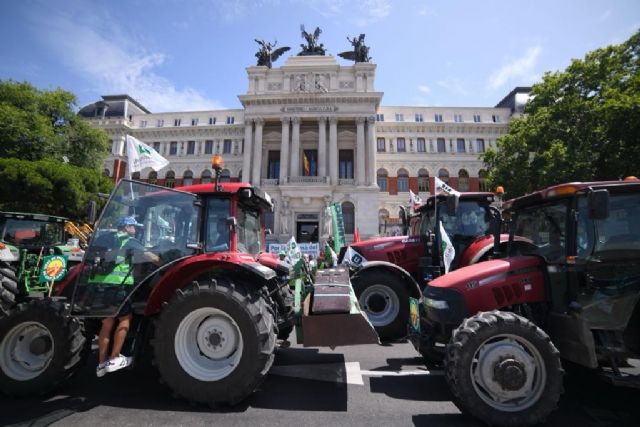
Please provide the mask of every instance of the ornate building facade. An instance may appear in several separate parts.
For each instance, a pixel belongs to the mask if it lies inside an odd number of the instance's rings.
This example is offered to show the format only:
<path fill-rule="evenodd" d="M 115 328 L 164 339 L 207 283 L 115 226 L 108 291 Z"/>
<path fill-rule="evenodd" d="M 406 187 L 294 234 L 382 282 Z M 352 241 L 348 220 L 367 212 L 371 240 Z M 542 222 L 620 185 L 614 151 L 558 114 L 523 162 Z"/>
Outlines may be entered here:
<path fill-rule="evenodd" d="M 257 66 L 247 67 L 248 89 L 239 98 L 243 108 L 211 111 L 189 111 L 155 114 L 127 95 L 104 96 L 102 100 L 82 108 L 78 114 L 108 133 L 111 143 L 111 150 L 105 162 L 105 173 L 117 180 L 125 176 L 126 153 L 125 136 L 132 135 L 153 147 L 171 163 L 158 173 L 146 169 L 132 178 L 171 187 L 212 181 L 211 156 L 221 154 L 225 165 L 222 179 L 246 181 L 262 187 L 275 199 L 276 210 L 267 219 L 273 241 L 286 241 L 292 234 L 301 242 L 317 240 L 328 232 L 324 228 L 324 207 L 337 201 L 342 204 L 347 239 L 351 239 L 356 227 L 363 238 L 381 234 L 393 234 L 399 231 L 397 218 L 400 205 L 408 205 L 410 190 L 424 198 L 434 189 L 434 176 L 439 177 L 461 191 L 487 190 L 484 185 L 482 163 L 477 156 L 489 147 L 495 147 L 495 140 L 508 130 L 509 119 L 519 112 L 514 100 L 530 88 L 516 88 L 495 107 L 392 107 L 380 105 L 383 95 L 375 86 L 376 64 L 362 62 L 349 66 L 339 65 L 333 56 L 290 56 L 280 68 Z"/>

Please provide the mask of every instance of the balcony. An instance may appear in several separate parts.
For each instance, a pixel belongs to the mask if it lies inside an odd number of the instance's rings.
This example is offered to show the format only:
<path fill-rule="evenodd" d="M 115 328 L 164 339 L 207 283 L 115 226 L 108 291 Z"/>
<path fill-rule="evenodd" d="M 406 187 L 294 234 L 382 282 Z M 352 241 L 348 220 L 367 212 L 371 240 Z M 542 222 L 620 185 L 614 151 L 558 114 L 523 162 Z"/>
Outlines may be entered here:
<path fill-rule="evenodd" d="M 277 178 L 273 179 L 261 179 L 261 186 L 275 186 L 279 184 L 279 179 Z"/>
<path fill-rule="evenodd" d="M 290 176 L 286 178 L 285 184 L 291 184 L 296 185 L 301 184 L 310 185 L 308 184 L 315 185 L 329 185 L 329 177 L 325 176 L 324 177 L 314 176 Z"/>
<path fill-rule="evenodd" d="M 338 185 L 341 186 L 351 186 L 355 184 L 355 180 L 353 178 L 349 179 L 344 179 L 340 178 L 342 179 L 338 179 Z"/>

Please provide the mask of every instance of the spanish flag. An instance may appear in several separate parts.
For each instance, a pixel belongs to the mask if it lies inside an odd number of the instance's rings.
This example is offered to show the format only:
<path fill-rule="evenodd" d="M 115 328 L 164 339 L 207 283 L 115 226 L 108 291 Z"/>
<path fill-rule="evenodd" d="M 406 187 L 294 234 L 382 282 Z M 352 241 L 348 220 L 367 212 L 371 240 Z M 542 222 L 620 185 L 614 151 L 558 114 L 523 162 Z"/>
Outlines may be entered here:
<path fill-rule="evenodd" d="M 303 155 L 303 172 L 304 176 L 311 176 L 310 163 L 306 152 L 304 152 Z"/>

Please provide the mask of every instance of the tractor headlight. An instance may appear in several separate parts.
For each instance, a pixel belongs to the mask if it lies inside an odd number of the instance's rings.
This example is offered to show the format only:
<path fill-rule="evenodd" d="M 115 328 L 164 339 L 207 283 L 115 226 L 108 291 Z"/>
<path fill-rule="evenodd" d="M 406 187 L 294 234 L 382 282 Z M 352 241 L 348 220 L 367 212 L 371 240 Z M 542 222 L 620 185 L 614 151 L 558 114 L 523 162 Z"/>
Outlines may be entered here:
<path fill-rule="evenodd" d="M 424 301 L 425 306 L 430 307 L 436 309 L 449 309 L 447 301 L 441 300 L 437 300 L 429 298 L 425 298 Z"/>

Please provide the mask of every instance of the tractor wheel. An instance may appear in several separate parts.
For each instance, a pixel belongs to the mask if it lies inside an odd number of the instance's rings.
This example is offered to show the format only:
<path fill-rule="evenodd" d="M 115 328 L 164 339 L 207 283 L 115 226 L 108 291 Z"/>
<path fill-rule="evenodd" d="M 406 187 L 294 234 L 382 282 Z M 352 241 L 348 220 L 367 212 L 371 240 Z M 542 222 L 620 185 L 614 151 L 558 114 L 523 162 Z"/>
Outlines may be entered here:
<path fill-rule="evenodd" d="M 0 317 L 7 316 L 12 308 L 16 305 L 16 301 L 19 291 L 16 274 L 13 268 L 4 262 L 0 262 Z"/>
<path fill-rule="evenodd" d="M 278 324 L 278 331 L 277 338 L 281 340 L 287 340 L 294 327 L 294 297 L 292 289 L 288 286 L 284 286 L 278 290 L 279 297 L 282 301 L 282 306 L 280 309 L 280 321 Z"/>
<path fill-rule="evenodd" d="M 244 399 L 255 390 L 264 379 L 273 362 L 276 337 L 274 319 L 261 290 L 252 290 L 248 287 L 221 280 L 209 282 L 196 282 L 191 286 L 178 292 L 166 305 L 155 324 L 155 337 L 153 342 L 156 365 L 164 380 L 176 394 L 192 402 L 214 405 L 232 405 Z"/>
<path fill-rule="evenodd" d="M 490 425 L 505 426 L 530 426 L 541 422 L 555 409 L 563 388 L 562 384 L 563 374 L 559 352 L 551 342 L 547 334 L 530 321 L 513 313 L 494 311 L 480 313 L 466 320 L 454 332 L 446 351 L 445 366 L 446 380 L 454 396 L 454 402 L 463 411 Z"/>
<path fill-rule="evenodd" d="M 0 320 L 0 391 L 10 396 L 22 396 L 46 393 L 71 376 L 81 364 L 85 347 L 85 338 L 82 333 L 82 324 L 76 319 L 66 315 L 64 305 L 60 302 L 45 298 L 19 304 L 9 316 Z"/>
<path fill-rule="evenodd" d="M 398 339 L 405 336 L 409 314 L 409 295 L 404 283 L 396 276 L 387 272 L 365 270 L 350 278 L 361 308 L 365 313 L 381 339 L 386 340 Z"/>
<path fill-rule="evenodd" d="M 427 364 L 434 364 L 438 365 L 442 364 L 445 354 L 443 350 L 444 349 L 440 349 L 433 344 L 421 343 L 418 350 L 421 355 Z"/>

